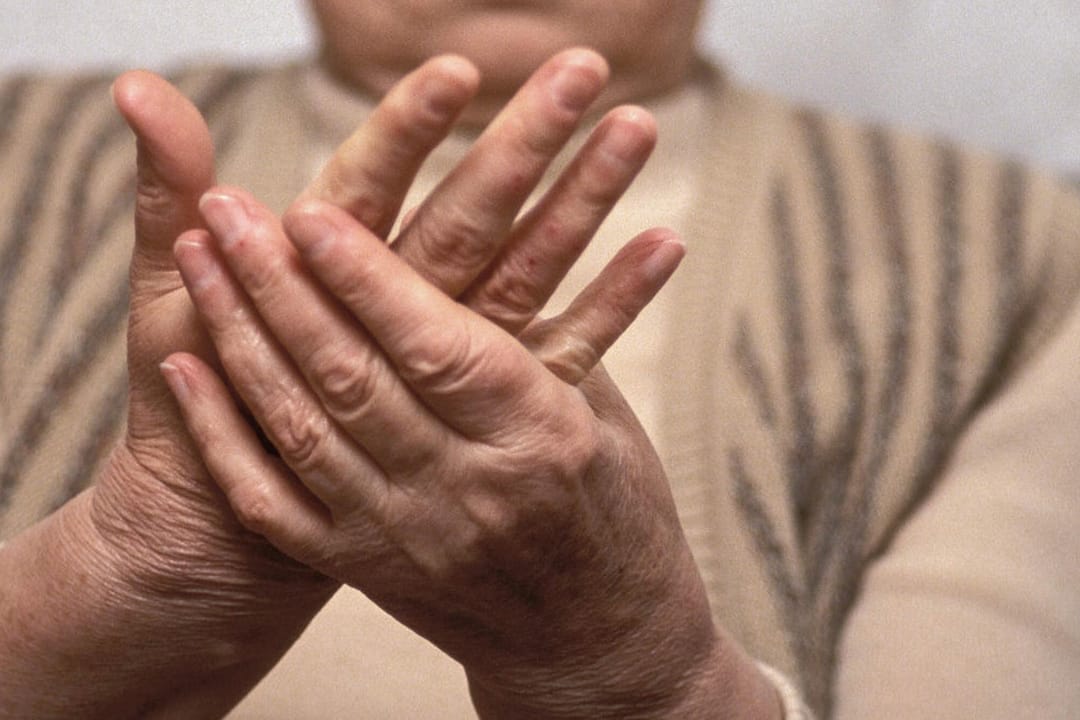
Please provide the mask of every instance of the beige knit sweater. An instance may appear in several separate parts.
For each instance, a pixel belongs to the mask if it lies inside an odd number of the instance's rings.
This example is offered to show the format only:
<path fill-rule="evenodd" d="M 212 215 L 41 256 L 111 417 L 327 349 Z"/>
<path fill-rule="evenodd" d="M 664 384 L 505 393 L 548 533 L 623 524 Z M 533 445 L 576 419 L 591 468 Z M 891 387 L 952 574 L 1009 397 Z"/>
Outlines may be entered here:
<path fill-rule="evenodd" d="M 912 136 L 854 124 L 747 92 L 704 69 L 696 87 L 700 123 L 673 114 L 660 129 L 691 150 L 649 182 L 662 206 L 667 186 L 691 190 L 683 227 L 691 252 L 665 296 L 651 422 L 717 617 L 758 658 L 793 678 L 818 714 L 848 717 L 1065 717 L 1080 704 L 1080 536 L 1080 491 L 1072 479 L 1080 469 L 1080 309 L 1080 201 L 1057 183 L 1018 166 Z M 35 522 L 89 482 L 123 423 L 125 282 L 131 232 L 133 156 L 129 136 L 109 105 L 107 78 L 9 78 L 0 88 L 0 540 Z M 279 209 L 304 185 L 329 131 L 304 101 L 304 69 L 291 67 L 255 73 L 215 69 L 193 71 L 176 79 L 205 111 L 216 138 L 223 181 L 244 185 Z M 648 219 L 651 199 L 638 193 L 630 211 Z"/>

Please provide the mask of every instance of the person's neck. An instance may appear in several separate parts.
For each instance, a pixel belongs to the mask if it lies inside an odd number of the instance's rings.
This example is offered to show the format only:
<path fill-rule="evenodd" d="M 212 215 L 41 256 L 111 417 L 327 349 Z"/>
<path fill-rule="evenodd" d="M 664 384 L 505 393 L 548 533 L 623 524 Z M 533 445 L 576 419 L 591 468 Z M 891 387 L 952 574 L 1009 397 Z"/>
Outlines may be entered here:
<path fill-rule="evenodd" d="M 680 62 L 674 62 L 663 68 L 630 68 L 613 66 L 611 77 L 607 87 L 594 104 L 590 114 L 600 115 L 618 106 L 628 104 L 647 104 L 654 99 L 670 94 L 690 82 L 697 63 L 696 55 L 690 54 Z M 372 66 L 340 68 L 326 52 L 320 57 L 320 62 L 332 77 L 341 85 L 368 96 L 374 100 L 380 98 L 412 68 Z M 518 83 L 497 86 L 481 83 L 480 91 L 461 116 L 459 125 L 479 128 L 485 126 L 509 101 L 518 88 L 527 78 L 522 77 Z"/>

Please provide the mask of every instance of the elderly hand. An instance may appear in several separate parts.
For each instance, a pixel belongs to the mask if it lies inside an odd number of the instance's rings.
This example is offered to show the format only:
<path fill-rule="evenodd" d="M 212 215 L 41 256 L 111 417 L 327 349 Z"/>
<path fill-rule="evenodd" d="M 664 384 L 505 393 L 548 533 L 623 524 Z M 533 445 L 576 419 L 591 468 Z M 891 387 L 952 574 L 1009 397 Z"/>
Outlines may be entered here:
<path fill-rule="evenodd" d="M 713 629 L 704 592 L 681 531 L 658 459 L 615 388 L 593 365 L 673 271 L 683 249 L 666 231 L 650 231 L 632 241 L 561 317 L 528 324 L 638 167 L 652 141 L 652 124 L 640 110 L 621 109 L 608 116 L 567 171 L 531 213 L 514 223 L 517 211 L 599 87 L 605 69 L 594 55 L 577 51 L 544 66 L 407 224 L 392 251 L 380 241 L 390 222 L 375 213 L 362 222 L 325 203 L 302 201 L 287 214 L 283 227 L 252 196 L 222 188 L 204 197 L 202 207 L 210 232 L 187 233 L 176 244 L 177 263 L 230 381 L 278 453 L 267 453 L 214 370 L 190 354 L 172 355 L 163 368 L 199 450 L 242 522 L 291 556 L 360 590 L 466 665 L 478 710 L 489 716 L 656 716 L 714 709 L 719 678 L 727 699 L 767 698 L 743 657 Z"/>
<path fill-rule="evenodd" d="M 223 714 L 282 654 L 337 584 L 284 556 L 239 525 L 207 475 L 156 367 L 167 354 L 182 348 L 209 358 L 213 355 L 183 289 L 170 252 L 177 234 L 200 224 L 197 200 L 214 181 L 214 160 L 209 133 L 198 111 L 171 86 L 147 72 L 123 75 L 113 86 L 116 104 L 138 136 L 138 177 L 128 343 L 129 413 L 126 433 L 92 488 L 43 521 L 11 540 L 0 555 L 0 718 L 210 716 Z"/>
<path fill-rule="evenodd" d="M 113 90 L 119 107 L 139 138 L 139 178 L 129 340 L 130 399 L 128 432 L 94 487 L 53 517 L 8 544 L 0 558 L 7 623 L 1 623 L 0 678 L 7 712 L 66 716 L 74 706 L 86 717 L 163 713 L 212 714 L 223 712 L 275 661 L 337 584 L 289 558 L 241 526 L 208 476 L 156 367 L 167 354 L 183 349 L 216 366 L 217 360 L 183 289 L 172 256 L 172 243 L 182 231 L 202 226 L 197 203 L 213 180 L 213 155 L 208 132 L 198 112 L 172 86 L 147 73 L 131 73 L 118 80 Z M 516 242 L 499 253 L 485 227 L 474 244 L 443 244 L 422 230 L 455 205 L 447 201 L 418 211 L 408 240 L 395 246 L 401 255 L 447 292 L 468 292 L 472 304 L 507 326 L 527 320 L 521 311 L 549 291 L 553 279 L 532 272 L 534 260 L 550 270 L 578 250 L 644 159 L 652 142 L 652 128 L 640 113 L 624 112 L 602 122 L 589 148 L 549 199 L 573 220 L 556 229 L 541 208 L 516 230 Z M 462 59 L 439 57 L 405 78 L 337 154 L 303 198 L 336 203 L 382 234 L 392 224 L 417 166 L 449 129 L 478 86 L 475 70 Z M 521 195 L 572 130 L 603 83 L 605 71 L 595 56 L 578 52 L 555 59 L 538 74 L 521 100 L 477 150 L 471 170 L 490 179 L 486 187 L 447 182 L 447 198 L 459 190 L 476 193 L 461 200 L 481 204 L 499 196 L 483 220 L 498 225 L 513 221 L 502 204 Z M 485 267 L 486 279 L 462 290 L 461 278 Z M 77 683 L 66 664 L 83 657 Z M 104 650 L 111 662 L 94 662 Z M 168 644 L 147 641 L 168 636 Z"/>

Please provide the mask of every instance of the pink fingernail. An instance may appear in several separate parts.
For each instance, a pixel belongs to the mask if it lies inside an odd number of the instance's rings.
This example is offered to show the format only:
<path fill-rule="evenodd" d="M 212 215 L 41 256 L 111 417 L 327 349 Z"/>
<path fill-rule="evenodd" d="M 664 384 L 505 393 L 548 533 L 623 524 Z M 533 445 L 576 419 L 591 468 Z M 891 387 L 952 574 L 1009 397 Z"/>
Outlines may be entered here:
<path fill-rule="evenodd" d="M 653 251 L 642 264 L 642 269 L 650 282 L 656 284 L 665 282 L 678 266 L 686 251 L 686 246 L 678 237 L 673 235 L 659 243 Z"/>
<path fill-rule="evenodd" d="M 166 361 L 159 364 L 160 371 L 166 383 L 176 398 L 182 402 L 187 400 L 190 396 L 190 387 L 184 374 L 177 366 Z"/>
<path fill-rule="evenodd" d="M 206 193 L 200 198 L 199 207 L 208 226 L 218 239 L 223 248 L 229 248 L 249 232 L 251 225 L 251 220 L 246 209 L 240 201 L 232 195 L 211 191 Z"/>
<path fill-rule="evenodd" d="M 310 258 L 317 258 L 329 249 L 344 231 L 342 227 L 325 211 L 319 203 L 313 203 L 290 215 L 288 225 L 289 233 L 296 247 L 306 256 Z"/>
<path fill-rule="evenodd" d="M 198 290 L 210 284 L 220 274 L 220 270 L 209 250 L 205 245 L 183 238 L 178 240 L 174 248 L 177 264 L 186 285 L 192 290 Z"/>

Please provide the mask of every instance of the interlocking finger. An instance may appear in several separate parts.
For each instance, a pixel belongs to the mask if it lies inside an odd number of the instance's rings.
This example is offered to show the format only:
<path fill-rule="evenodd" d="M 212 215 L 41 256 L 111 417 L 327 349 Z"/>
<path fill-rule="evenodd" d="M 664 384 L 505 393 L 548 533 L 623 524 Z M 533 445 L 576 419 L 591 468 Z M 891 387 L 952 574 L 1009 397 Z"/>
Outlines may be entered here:
<path fill-rule="evenodd" d="M 529 416 L 541 387 L 550 387 L 554 378 L 512 337 L 442 293 L 344 211 L 322 203 L 304 203 L 286 216 L 285 227 L 304 261 L 318 279 L 364 325 L 402 377 L 424 403 L 449 426 L 470 437 L 497 434 L 509 424 Z"/>
<path fill-rule="evenodd" d="M 213 342 L 230 382 L 285 462 L 303 477 L 308 489 L 331 509 L 347 511 L 365 503 L 369 504 L 381 502 L 386 482 L 380 470 L 360 448 L 355 445 L 322 409 L 318 399 L 264 325 L 221 259 L 213 250 L 211 236 L 205 231 L 191 231 L 179 237 L 174 249 L 177 264 L 194 305 Z"/>
<path fill-rule="evenodd" d="M 505 250 L 461 297 L 463 303 L 515 335 L 537 315 L 647 160 L 656 142 L 656 123 L 646 111 L 633 107 L 622 107 L 611 112 L 601 121 L 579 153 L 544 197 L 515 226 Z"/>
<path fill-rule="evenodd" d="M 553 159 L 573 133 L 588 108 L 606 83 L 608 68 L 602 57 L 591 51 L 578 49 L 562 52 L 539 68 L 496 118 L 454 170 L 421 205 L 394 245 L 401 257 L 437 287 L 454 298 L 467 288 L 500 250 L 519 211 Z"/>
<path fill-rule="evenodd" d="M 180 408 L 185 424 L 210 472 L 225 494 L 240 523 L 249 530 L 264 536 L 285 552 L 302 561 L 307 560 L 333 527 L 327 510 L 301 486 L 294 481 L 278 460 L 265 453 L 257 436 L 233 402 L 228 389 L 212 369 L 192 354 L 178 353 L 168 357 L 160 368 Z"/>
<path fill-rule="evenodd" d="M 333 421 L 363 447 L 384 471 L 398 475 L 408 475 L 413 468 L 423 466 L 430 454 L 447 442 L 447 431 L 412 394 L 361 325 L 303 269 L 276 216 L 242 190 L 219 188 L 205 196 L 200 204 L 207 224 L 217 237 L 220 252 L 267 329 L 290 358 Z"/>
<path fill-rule="evenodd" d="M 624 246 L 593 281 L 576 297 L 561 315 L 536 322 L 522 333 L 521 340 L 548 369 L 568 383 L 576 385 L 596 366 L 610 346 L 618 339 L 671 276 L 685 254 L 685 246 L 670 230 L 654 229 L 641 234 Z"/>
<path fill-rule="evenodd" d="M 390 232 L 406 193 L 424 159 L 446 135 L 461 112 L 475 94 L 479 83 L 478 71 L 466 59 L 455 56 L 440 56 L 429 61 L 405 77 L 381 101 L 364 124 L 336 150 L 329 162 L 301 195 L 300 199 L 319 199 L 344 208 L 373 232 L 384 238 Z"/>

